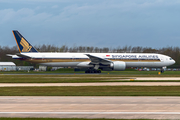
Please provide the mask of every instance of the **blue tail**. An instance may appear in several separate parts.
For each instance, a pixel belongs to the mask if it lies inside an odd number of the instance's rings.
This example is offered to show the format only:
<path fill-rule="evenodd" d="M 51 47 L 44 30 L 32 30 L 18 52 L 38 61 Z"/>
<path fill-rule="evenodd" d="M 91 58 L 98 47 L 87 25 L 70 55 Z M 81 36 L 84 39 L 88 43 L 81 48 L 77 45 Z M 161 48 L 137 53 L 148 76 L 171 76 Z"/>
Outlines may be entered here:
<path fill-rule="evenodd" d="M 13 32 L 15 39 L 17 43 L 18 49 L 19 47 L 19 51 L 20 53 L 23 52 L 38 52 L 24 37 L 16 30 L 11 31 Z"/>

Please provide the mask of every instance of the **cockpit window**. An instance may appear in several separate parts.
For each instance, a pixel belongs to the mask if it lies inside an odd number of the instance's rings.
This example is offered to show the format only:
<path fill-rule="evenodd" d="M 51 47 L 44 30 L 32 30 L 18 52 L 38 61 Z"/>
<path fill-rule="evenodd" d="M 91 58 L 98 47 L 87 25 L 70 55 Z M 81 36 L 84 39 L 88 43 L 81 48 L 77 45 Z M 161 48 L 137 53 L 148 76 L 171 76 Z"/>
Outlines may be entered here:
<path fill-rule="evenodd" d="M 169 59 L 172 60 L 172 58 Z"/>

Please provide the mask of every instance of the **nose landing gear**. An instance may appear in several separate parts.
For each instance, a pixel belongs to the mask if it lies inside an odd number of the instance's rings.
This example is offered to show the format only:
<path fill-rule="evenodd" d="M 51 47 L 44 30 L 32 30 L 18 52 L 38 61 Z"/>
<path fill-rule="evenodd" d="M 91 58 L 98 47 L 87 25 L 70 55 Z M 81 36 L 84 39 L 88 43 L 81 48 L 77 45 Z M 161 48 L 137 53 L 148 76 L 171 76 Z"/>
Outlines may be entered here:
<path fill-rule="evenodd" d="M 161 72 L 162 73 L 164 73 L 165 69 L 166 71 L 166 66 L 164 67 L 162 67 Z"/>

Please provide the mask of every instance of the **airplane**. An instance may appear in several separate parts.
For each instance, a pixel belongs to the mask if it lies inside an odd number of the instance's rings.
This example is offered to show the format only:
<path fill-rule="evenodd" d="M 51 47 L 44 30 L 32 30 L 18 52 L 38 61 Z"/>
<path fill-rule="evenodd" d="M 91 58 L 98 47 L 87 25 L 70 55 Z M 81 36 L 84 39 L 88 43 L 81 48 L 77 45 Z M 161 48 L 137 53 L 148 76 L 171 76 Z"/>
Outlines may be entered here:
<path fill-rule="evenodd" d="M 50 52 L 38 52 L 21 34 L 16 30 L 12 30 L 15 39 L 20 53 L 16 53 L 15 55 L 6 54 L 14 59 L 22 60 L 27 61 L 32 63 L 36 63 L 40 65 L 54 67 L 70 67 L 85 68 L 89 68 L 84 72 L 87 73 L 101 73 L 101 69 L 103 71 L 113 71 L 111 70 L 118 71 L 122 71 L 126 69 L 128 67 L 149 67 L 154 68 L 159 67 L 163 68 L 161 70 L 163 73 L 166 68 L 166 66 L 170 66 L 176 62 L 170 57 L 162 54 L 152 53 L 75 53 L 63 52 L 65 53 L 57 52 L 59 53 L 55 52 L 54 53 Z"/>

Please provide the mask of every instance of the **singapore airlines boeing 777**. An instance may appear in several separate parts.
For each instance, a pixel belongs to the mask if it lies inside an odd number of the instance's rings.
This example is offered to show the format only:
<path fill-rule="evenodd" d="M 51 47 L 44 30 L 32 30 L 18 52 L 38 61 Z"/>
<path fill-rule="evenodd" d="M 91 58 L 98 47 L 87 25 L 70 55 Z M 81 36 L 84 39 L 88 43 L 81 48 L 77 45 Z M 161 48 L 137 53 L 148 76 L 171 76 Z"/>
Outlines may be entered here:
<path fill-rule="evenodd" d="M 39 52 L 21 35 L 18 31 L 14 30 L 13 33 L 20 53 L 18 53 L 14 55 L 10 55 L 8 56 L 12 56 L 13 59 L 24 60 L 33 63 L 37 63 L 41 65 L 47 66 L 58 67 L 74 67 L 87 68 L 89 69 L 84 72 L 89 73 L 98 73 L 102 72 L 99 69 L 106 71 L 114 70 L 117 71 L 122 71 L 126 69 L 124 68 L 131 67 L 161 67 L 163 72 L 165 67 L 173 64 L 176 62 L 170 57 L 165 55 L 153 53 L 63 53 Z"/>

